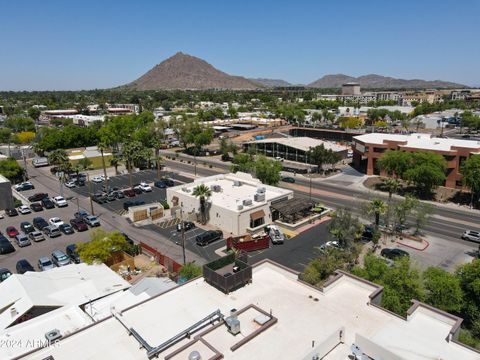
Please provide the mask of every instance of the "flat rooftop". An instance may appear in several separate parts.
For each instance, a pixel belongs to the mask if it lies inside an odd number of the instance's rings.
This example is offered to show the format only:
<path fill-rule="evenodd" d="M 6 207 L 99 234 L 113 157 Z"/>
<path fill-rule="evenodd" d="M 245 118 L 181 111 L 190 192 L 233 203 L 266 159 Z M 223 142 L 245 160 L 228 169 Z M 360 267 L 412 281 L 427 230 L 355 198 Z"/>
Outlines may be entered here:
<path fill-rule="evenodd" d="M 326 360 L 346 359 L 352 354 L 351 345 L 355 343 L 377 351 L 381 348 L 386 359 L 424 360 L 428 359 L 479 360 L 480 354 L 448 339 L 451 331 L 458 323 L 455 317 L 418 304 L 407 319 L 396 316 L 370 303 L 370 297 L 380 287 L 342 273 L 322 291 L 311 287 L 297 280 L 298 275 L 268 260 L 253 267 L 253 282 L 229 294 L 224 294 L 206 283 L 203 278 L 199 278 L 117 314 L 63 339 L 57 345 L 28 354 L 25 358 L 42 360 L 50 356 L 56 359 L 147 359 L 147 352 L 126 329 L 133 329 L 148 346 L 156 347 L 218 310 L 227 317 L 233 308 L 239 311 L 240 333 L 234 336 L 222 322 L 206 324 L 202 329 L 181 340 L 158 354 L 160 359 L 185 359 L 194 350 L 198 351 L 203 359 L 219 358 L 240 360 L 263 359 L 310 359 L 315 352 L 325 354 L 319 357 Z"/>
<path fill-rule="evenodd" d="M 242 212 L 255 207 L 259 205 L 263 205 L 267 202 L 282 197 L 287 197 L 294 193 L 290 190 L 262 184 L 259 180 L 254 178 L 250 175 L 245 173 L 238 172 L 235 174 L 220 174 L 195 180 L 194 182 L 169 188 L 168 191 L 172 191 L 180 193 L 184 196 L 195 198 L 192 194 L 195 187 L 201 184 L 203 184 L 209 187 L 218 186 L 218 191 L 213 190 L 209 201 L 218 206 L 229 210 Z M 265 201 L 257 202 L 253 200 L 258 188 L 265 188 Z M 252 205 L 248 206 L 244 206 L 242 210 L 238 210 L 237 206 L 247 199 L 252 200 Z M 242 184 L 239 187 L 238 182 Z"/>
<path fill-rule="evenodd" d="M 456 147 L 474 149 L 480 153 L 480 141 L 458 139 L 440 138 L 433 137 L 429 134 L 416 133 L 407 135 L 376 133 L 370 133 L 362 135 L 356 136 L 353 138 L 366 144 L 382 144 L 386 141 L 405 142 L 406 144 L 399 145 L 400 147 L 413 148 L 436 151 L 454 151 L 451 147 Z"/>
<path fill-rule="evenodd" d="M 323 144 L 326 149 L 330 149 L 335 152 L 346 151 L 348 147 L 338 145 L 335 143 L 321 140 L 309 137 L 290 137 L 286 138 L 272 138 L 253 141 L 246 143 L 275 143 L 279 144 L 300 150 L 305 151 L 309 151 L 310 149 Z"/>

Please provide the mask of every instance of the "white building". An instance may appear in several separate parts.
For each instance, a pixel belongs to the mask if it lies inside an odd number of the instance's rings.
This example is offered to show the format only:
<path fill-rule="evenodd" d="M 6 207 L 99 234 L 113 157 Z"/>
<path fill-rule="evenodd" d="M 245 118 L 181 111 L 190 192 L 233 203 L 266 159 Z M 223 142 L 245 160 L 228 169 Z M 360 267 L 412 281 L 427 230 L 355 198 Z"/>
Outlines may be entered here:
<path fill-rule="evenodd" d="M 377 305 L 384 289 L 379 286 L 342 272 L 326 283 L 323 289 L 314 288 L 298 280 L 297 274 L 270 261 L 265 261 L 253 266 L 251 283 L 227 295 L 208 284 L 203 278 L 196 279 L 163 294 L 121 312 L 111 309 L 112 316 L 74 333 L 52 346 L 35 350 L 23 358 L 32 360 L 59 359 L 117 360 L 124 359 L 141 360 L 155 357 L 172 360 L 203 359 L 268 360 L 272 359 L 335 360 L 353 359 L 353 352 L 363 359 L 414 360 L 438 359 L 449 360 L 478 360 L 480 356 L 478 352 L 457 342 L 456 338 L 462 319 L 415 301 L 404 318 L 383 309 Z M 233 317 L 224 318 L 233 310 Z"/>
<path fill-rule="evenodd" d="M 55 332 L 63 337 L 86 327 L 109 316 L 112 307 L 120 311 L 174 288 L 177 284 L 167 278 L 144 278 L 132 286 L 116 273 L 104 265 L 87 265 L 82 263 L 77 265 L 73 264 L 41 272 L 28 272 L 22 275 L 14 274 L 0 284 L 0 344 L 9 344 L 9 346 L 0 346 L 0 359 L 10 359 L 26 353 L 46 343 L 46 334 Z"/>
<path fill-rule="evenodd" d="M 273 202 L 293 198 L 293 191 L 263 184 L 249 174 L 238 172 L 234 174 L 220 174 L 195 180 L 194 182 L 169 188 L 167 188 L 167 201 L 171 207 L 181 207 L 184 213 L 199 214 L 200 208 L 200 200 L 193 195 L 193 189 L 202 183 L 212 190 L 212 195 L 208 200 L 208 223 L 221 229 L 225 236 L 229 233 L 236 235 L 242 235 L 248 232 L 252 232 L 262 229 L 264 225 L 273 222 L 270 206 Z"/>

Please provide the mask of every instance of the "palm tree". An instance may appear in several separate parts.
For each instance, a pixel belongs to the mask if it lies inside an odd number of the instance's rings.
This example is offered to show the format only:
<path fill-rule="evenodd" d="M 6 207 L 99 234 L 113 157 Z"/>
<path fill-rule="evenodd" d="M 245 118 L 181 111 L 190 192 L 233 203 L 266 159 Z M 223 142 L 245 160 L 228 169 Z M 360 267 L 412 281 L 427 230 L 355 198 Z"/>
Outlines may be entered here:
<path fill-rule="evenodd" d="M 63 182 L 65 178 L 65 172 L 71 171 L 71 165 L 69 161 L 68 155 L 64 149 L 57 149 L 53 151 L 48 155 L 49 163 L 57 167 L 57 169 L 63 174 L 59 177 L 60 187 L 60 193 L 63 197 Z"/>
<path fill-rule="evenodd" d="M 207 186 L 203 184 L 200 184 L 193 189 L 192 195 L 199 198 L 200 202 L 200 211 L 202 218 L 202 224 L 206 224 L 207 220 L 206 211 L 206 204 L 207 200 L 211 197 L 212 193 L 211 189 Z"/>
<path fill-rule="evenodd" d="M 386 213 L 387 206 L 383 200 L 379 199 L 374 199 L 368 204 L 368 208 L 367 210 L 369 214 L 374 214 L 375 216 L 375 227 L 378 228 L 380 220 L 380 216 Z"/>
<path fill-rule="evenodd" d="M 106 143 L 104 142 L 100 142 L 97 147 L 100 151 L 101 155 L 102 163 L 103 170 L 106 183 L 106 188 L 108 193 L 109 187 L 109 183 L 106 170 L 106 167 L 104 155 L 104 151 L 107 147 Z"/>
<path fill-rule="evenodd" d="M 113 155 L 113 156 L 110 160 L 110 165 L 115 167 L 115 175 L 118 175 L 118 166 L 120 165 L 121 159 L 122 158 L 117 155 Z"/>

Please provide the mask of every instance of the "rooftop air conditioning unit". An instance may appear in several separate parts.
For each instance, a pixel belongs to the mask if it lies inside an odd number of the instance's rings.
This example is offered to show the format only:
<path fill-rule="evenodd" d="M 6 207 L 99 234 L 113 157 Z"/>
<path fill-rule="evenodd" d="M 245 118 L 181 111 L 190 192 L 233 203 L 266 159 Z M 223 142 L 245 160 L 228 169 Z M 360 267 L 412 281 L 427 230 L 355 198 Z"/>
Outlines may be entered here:
<path fill-rule="evenodd" d="M 195 350 L 191 352 L 188 357 L 188 360 L 201 360 L 201 356 L 199 352 Z"/>
<path fill-rule="evenodd" d="M 219 185 L 211 185 L 210 187 L 212 191 L 216 192 L 220 192 L 221 190 L 221 186 Z"/>
<path fill-rule="evenodd" d="M 243 205 L 246 206 L 252 205 L 252 203 L 253 203 L 251 199 L 247 199 L 243 200 Z"/>
<path fill-rule="evenodd" d="M 231 311 L 231 315 L 229 316 L 225 319 L 225 323 L 227 327 L 229 332 L 234 335 L 236 335 L 240 333 L 240 322 L 237 317 L 236 314 L 236 309 L 232 309 Z"/>
<path fill-rule="evenodd" d="M 237 210 L 242 210 L 243 209 L 243 205 L 241 204 L 237 204 Z"/>
<path fill-rule="evenodd" d="M 265 201 L 265 193 L 256 193 L 254 196 L 254 201 L 257 202 L 261 202 Z"/>
<path fill-rule="evenodd" d="M 238 186 L 238 187 L 242 185 L 241 181 L 237 180 L 234 180 L 233 185 L 234 186 Z"/>
<path fill-rule="evenodd" d="M 45 332 L 45 337 L 47 341 L 52 342 L 57 340 L 61 338 L 62 336 L 59 329 L 54 329 L 50 331 L 49 330 L 46 334 Z"/>
<path fill-rule="evenodd" d="M 264 187 L 261 187 L 257 188 L 257 193 L 260 194 L 265 194 L 266 190 L 266 188 Z"/>

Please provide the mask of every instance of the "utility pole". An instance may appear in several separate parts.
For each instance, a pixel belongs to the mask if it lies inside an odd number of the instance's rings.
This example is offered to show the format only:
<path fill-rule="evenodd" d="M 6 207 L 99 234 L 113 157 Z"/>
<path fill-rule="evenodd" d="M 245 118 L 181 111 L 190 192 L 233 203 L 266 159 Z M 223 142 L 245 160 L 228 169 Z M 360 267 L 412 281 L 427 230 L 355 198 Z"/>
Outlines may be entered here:
<path fill-rule="evenodd" d="M 77 213 L 79 213 L 79 198 L 77 195 L 76 199 L 77 209 Z"/>
<path fill-rule="evenodd" d="M 87 171 L 87 177 L 89 192 L 90 205 L 91 209 L 91 214 L 94 215 L 95 215 L 94 212 L 93 201 L 92 197 L 91 182 L 89 177 L 89 173 Z"/>
<path fill-rule="evenodd" d="M 184 266 L 186 263 L 185 243 L 185 230 L 183 216 L 183 210 L 181 207 L 180 212 L 181 216 L 181 229 L 182 243 L 183 261 Z"/>
<path fill-rule="evenodd" d="M 26 158 L 25 149 L 23 148 L 21 148 L 21 150 L 24 166 L 24 170 L 23 175 L 24 181 L 25 183 L 28 178 L 27 165 Z"/>

